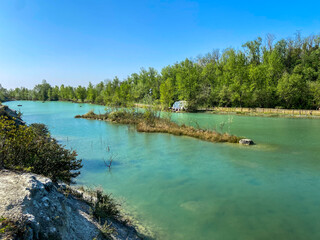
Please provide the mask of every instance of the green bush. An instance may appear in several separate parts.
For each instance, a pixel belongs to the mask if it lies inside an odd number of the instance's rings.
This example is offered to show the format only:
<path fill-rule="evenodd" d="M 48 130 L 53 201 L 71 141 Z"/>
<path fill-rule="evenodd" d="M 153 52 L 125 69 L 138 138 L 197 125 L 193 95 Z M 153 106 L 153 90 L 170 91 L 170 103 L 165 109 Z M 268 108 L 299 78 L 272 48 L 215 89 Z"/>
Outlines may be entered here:
<path fill-rule="evenodd" d="M 50 135 L 49 131 L 46 125 L 44 124 L 38 123 L 34 123 L 30 125 L 30 126 L 36 135 L 38 135 L 44 137 L 49 137 Z"/>
<path fill-rule="evenodd" d="M 0 119 L 0 168 L 18 169 L 31 171 L 31 172 L 49 177 L 54 181 L 62 181 L 69 184 L 73 182 L 73 178 L 77 177 L 80 173 L 78 170 L 82 167 L 81 160 L 76 160 L 77 152 L 66 149 L 53 138 L 50 137 L 49 132 L 46 126 L 42 124 L 33 124 L 30 126 L 16 125 L 15 121 L 2 116 Z"/>
<path fill-rule="evenodd" d="M 105 219 L 109 217 L 116 218 L 120 213 L 118 209 L 117 205 L 111 195 L 105 194 L 104 194 L 102 190 L 98 189 L 93 192 L 96 199 L 93 203 L 93 215 L 98 219 Z"/>

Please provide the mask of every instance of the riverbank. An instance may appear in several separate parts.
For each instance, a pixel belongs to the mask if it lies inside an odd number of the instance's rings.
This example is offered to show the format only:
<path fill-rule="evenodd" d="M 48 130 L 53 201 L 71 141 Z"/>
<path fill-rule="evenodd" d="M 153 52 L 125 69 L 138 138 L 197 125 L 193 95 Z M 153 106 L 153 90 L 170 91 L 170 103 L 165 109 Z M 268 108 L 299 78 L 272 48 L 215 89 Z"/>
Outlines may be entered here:
<path fill-rule="evenodd" d="M 293 118 L 301 118 L 316 119 L 320 119 L 320 110 L 304 109 L 294 109 L 260 108 L 253 108 L 231 107 L 210 107 L 206 108 L 200 107 L 192 113 L 202 113 L 223 114 L 238 115 L 253 116 L 270 117 Z M 134 103 L 133 106 L 137 108 L 146 108 L 144 109 L 152 108 L 167 112 L 171 112 L 173 111 L 167 110 L 163 110 L 161 105 L 154 105 L 139 103 Z M 65 100 L 57 102 L 67 102 L 79 104 L 89 104 L 101 106 L 106 106 L 103 104 L 86 102 L 74 101 L 70 101 Z M 185 111 L 181 111 L 179 112 L 173 112 L 174 113 L 187 112 Z M 6 102 L 12 101 L 16 101 L 14 100 L 9 100 Z"/>
<path fill-rule="evenodd" d="M 320 110 L 297 109 L 288 109 L 266 108 L 253 108 L 231 107 L 213 107 L 205 108 L 201 107 L 194 111 L 194 113 L 207 113 L 216 114 L 239 115 L 252 116 L 271 117 L 294 118 L 303 118 L 320 119 Z M 146 104 L 135 103 L 134 106 L 140 108 L 149 108 L 154 106 Z M 160 104 L 154 107 L 157 109 L 161 109 Z M 187 112 L 185 111 L 180 111 L 178 112 L 174 112 L 172 113 Z M 166 111 L 165 109 L 161 111 Z M 166 110 L 169 111 L 171 110 Z"/>
<path fill-rule="evenodd" d="M 122 209 L 115 199 L 99 190 L 85 189 L 87 188 L 77 189 L 66 184 L 73 183 L 75 178 L 80 174 L 78 170 L 82 167 L 81 160 L 76 158 L 76 152 L 68 150 L 51 137 L 48 128 L 43 124 L 34 123 L 29 126 L 22 120 L 17 112 L 5 106 L 0 106 L 0 226 L 0 239 L 119 239 L 141 239 L 146 237 L 138 232 Z"/>
<path fill-rule="evenodd" d="M 198 112 L 203 112 L 215 114 L 231 114 L 238 115 L 253 116 L 274 117 L 295 118 L 315 118 L 319 119 L 320 117 L 320 110 L 314 110 L 292 109 L 286 109 L 264 108 L 242 108 L 236 107 L 238 108 L 226 107 L 215 107 L 213 108 L 202 108 L 198 109 Z"/>
<path fill-rule="evenodd" d="M 150 111 L 143 112 L 121 110 L 119 111 L 107 112 L 104 114 L 95 114 L 92 110 L 86 114 L 82 115 L 76 115 L 75 118 L 80 118 L 98 120 L 108 121 L 116 123 L 125 124 L 135 125 L 138 132 L 155 133 L 166 133 L 179 136 L 187 136 L 210 142 L 221 142 L 238 143 L 244 137 L 239 137 L 225 133 L 221 133 L 214 131 L 206 129 L 197 129 L 193 127 L 184 125 L 179 125 L 173 122 L 169 119 L 161 118 L 154 113 Z"/>
<path fill-rule="evenodd" d="M 64 184 L 54 183 L 48 178 L 35 174 L 4 170 L 0 170 L 0 236 L 4 239 L 72 239 L 110 239 L 119 240 L 126 239 L 133 240 L 144 239 L 144 236 L 138 233 L 133 225 L 124 217 L 119 212 L 116 205 L 109 195 L 105 195 L 98 191 L 86 191 L 83 189 L 77 189 Z"/>

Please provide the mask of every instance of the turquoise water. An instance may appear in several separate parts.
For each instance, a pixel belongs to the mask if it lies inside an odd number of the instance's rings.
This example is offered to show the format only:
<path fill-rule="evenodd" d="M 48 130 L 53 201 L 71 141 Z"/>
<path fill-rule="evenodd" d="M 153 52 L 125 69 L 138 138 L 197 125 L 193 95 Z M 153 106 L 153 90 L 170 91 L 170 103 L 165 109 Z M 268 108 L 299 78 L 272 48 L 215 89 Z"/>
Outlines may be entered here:
<path fill-rule="evenodd" d="M 259 144 L 252 147 L 240 146 L 236 144 L 216 144 L 185 137 L 180 137 L 162 134 L 138 133 L 130 127 L 98 121 L 73 118 L 77 114 L 83 114 L 93 109 L 97 112 L 104 112 L 104 107 L 92 105 L 61 102 L 40 102 L 21 101 L 5 103 L 10 107 L 23 112 L 23 118 L 27 123 L 40 122 L 47 124 L 54 137 L 71 149 L 75 149 L 83 160 L 84 166 L 78 180 L 79 184 L 100 186 L 117 197 L 125 200 L 125 205 L 141 223 L 151 228 L 159 239 L 224 239 L 320 239 L 320 151 L 319 147 L 320 131 L 320 120 L 312 119 L 292 119 L 180 113 L 172 114 L 172 119 L 178 122 L 224 131 L 251 138 Z M 103 161 L 113 156 L 112 171 L 107 170 Z M 219 126 L 225 121 L 223 129 Z M 110 152 L 105 151 L 109 145 Z"/>

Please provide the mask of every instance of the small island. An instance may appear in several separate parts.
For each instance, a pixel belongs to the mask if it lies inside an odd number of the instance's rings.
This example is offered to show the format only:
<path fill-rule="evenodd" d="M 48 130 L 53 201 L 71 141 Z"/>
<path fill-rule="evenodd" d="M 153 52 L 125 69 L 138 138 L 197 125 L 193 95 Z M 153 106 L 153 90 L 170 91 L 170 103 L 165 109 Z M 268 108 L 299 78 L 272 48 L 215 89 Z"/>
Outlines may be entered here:
<path fill-rule="evenodd" d="M 156 133 L 166 133 L 178 136 L 187 136 L 211 142 L 220 142 L 237 143 L 243 138 L 228 134 L 229 133 L 220 133 L 216 131 L 198 128 L 199 129 L 189 126 L 184 125 L 186 124 L 179 125 L 169 119 L 162 118 L 153 111 L 147 110 L 145 112 L 141 112 L 133 110 L 115 110 L 117 111 L 107 112 L 103 114 L 95 114 L 92 110 L 86 114 L 82 115 L 76 115 L 75 118 L 80 118 L 98 120 L 108 121 L 116 123 L 135 125 L 137 132 Z"/>

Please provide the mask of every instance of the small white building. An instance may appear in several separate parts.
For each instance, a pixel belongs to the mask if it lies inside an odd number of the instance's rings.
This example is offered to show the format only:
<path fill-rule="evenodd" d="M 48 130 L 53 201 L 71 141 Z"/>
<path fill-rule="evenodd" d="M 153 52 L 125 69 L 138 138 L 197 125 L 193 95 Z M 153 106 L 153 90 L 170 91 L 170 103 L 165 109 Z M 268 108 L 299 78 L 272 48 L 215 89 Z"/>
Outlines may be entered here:
<path fill-rule="evenodd" d="M 172 109 L 174 111 L 182 111 L 187 109 L 187 101 L 177 101 L 173 104 Z"/>

